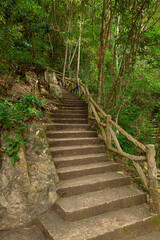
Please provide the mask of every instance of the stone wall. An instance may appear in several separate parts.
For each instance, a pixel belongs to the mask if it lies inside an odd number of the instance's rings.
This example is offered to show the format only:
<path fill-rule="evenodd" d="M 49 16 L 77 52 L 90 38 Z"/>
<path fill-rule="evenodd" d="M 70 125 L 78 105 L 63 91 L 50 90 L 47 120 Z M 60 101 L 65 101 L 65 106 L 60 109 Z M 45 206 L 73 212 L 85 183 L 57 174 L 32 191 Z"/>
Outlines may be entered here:
<path fill-rule="evenodd" d="M 0 230 L 5 230 L 10 229 L 24 225 L 29 223 L 34 220 L 37 216 L 41 214 L 50 208 L 53 204 L 57 198 L 56 189 L 56 183 L 59 181 L 54 164 L 46 136 L 43 125 L 37 122 L 28 124 L 24 134 L 27 143 L 24 149 L 22 147 L 19 153 L 20 161 L 16 162 L 14 168 L 10 163 L 10 159 L 7 155 L 3 155 L 2 160 L 2 166 L 0 172 Z M 2 138 L 2 145 L 4 146 L 5 143 L 3 135 Z"/>

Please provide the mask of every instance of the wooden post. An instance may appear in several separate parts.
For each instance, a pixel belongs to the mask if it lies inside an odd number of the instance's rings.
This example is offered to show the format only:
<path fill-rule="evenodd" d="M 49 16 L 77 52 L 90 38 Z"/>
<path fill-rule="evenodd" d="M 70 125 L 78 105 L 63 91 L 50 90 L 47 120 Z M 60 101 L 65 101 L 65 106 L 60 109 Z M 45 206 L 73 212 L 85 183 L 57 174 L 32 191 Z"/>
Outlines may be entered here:
<path fill-rule="evenodd" d="M 92 113 L 90 103 L 90 95 L 88 91 L 87 86 L 85 86 L 85 93 L 86 101 L 88 105 L 88 118 L 89 120 L 92 115 Z"/>
<path fill-rule="evenodd" d="M 146 152 L 148 168 L 148 180 L 149 196 L 149 200 L 150 206 L 153 212 L 158 213 L 160 216 L 160 200 L 158 190 L 157 172 L 156 162 L 155 157 L 155 146 L 153 144 L 150 144 L 146 145 Z"/>
<path fill-rule="evenodd" d="M 109 149 L 111 146 L 111 132 L 110 131 L 111 125 L 110 120 L 111 122 L 111 115 L 107 115 L 106 118 L 106 134 L 107 140 L 106 144 L 107 150 L 107 157 L 110 158 L 110 156 L 111 158 Z"/>
<path fill-rule="evenodd" d="M 89 96 L 87 90 L 87 86 L 85 86 L 85 93 L 86 101 L 89 105 Z"/>

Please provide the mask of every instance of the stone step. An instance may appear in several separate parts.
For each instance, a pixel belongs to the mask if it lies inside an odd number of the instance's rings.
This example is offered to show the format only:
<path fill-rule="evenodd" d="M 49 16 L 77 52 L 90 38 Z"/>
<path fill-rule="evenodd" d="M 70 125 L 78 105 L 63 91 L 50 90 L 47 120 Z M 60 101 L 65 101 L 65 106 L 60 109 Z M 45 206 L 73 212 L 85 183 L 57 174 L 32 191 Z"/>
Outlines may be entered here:
<path fill-rule="evenodd" d="M 70 114 L 63 112 L 58 112 L 60 113 L 51 114 L 50 117 L 56 119 L 54 118 L 58 118 L 59 120 L 59 118 L 63 119 L 67 118 L 74 119 L 88 119 L 88 114 L 86 113 L 85 115 L 84 113 L 80 114 L 79 113 L 77 114 L 78 113 L 74 114 Z"/>
<path fill-rule="evenodd" d="M 51 140 L 53 139 L 48 139 L 48 140 L 50 147 L 54 147 L 59 146 L 57 147 L 64 146 L 72 146 L 81 145 L 79 146 L 85 145 L 100 144 L 104 143 L 97 137 L 93 138 L 90 137 L 90 138 L 85 137 L 87 138 L 63 138 L 57 139 Z"/>
<path fill-rule="evenodd" d="M 69 104 L 64 104 L 56 106 L 59 108 L 57 109 L 69 109 L 67 108 L 72 109 L 88 109 L 88 105 L 84 104 L 86 105 L 74 104 L 75 105 Z"/>
<path fill-rule="evenodd" d="M 61 131 L 65 130 L 66 131 L 75 131 L 73 130 L 79 131 L 83 131 L 90 130 L 90 125 L 88 124 L 69 124 L 57 123 L 53 123 L 51 124 L 46 124 L 45 127 L 46 125 L 46 130 Z"/>
<path fill-rule="evenodd" d="M 73 98 L 68 99 L 64 98 L 66 99 L 63 98 L 62 104 L 65 103 L 63 104 L 68 103 L 66 104 L 71 103 L 71 104 L 74 103 L 72 104 L 77 103 L 87 104 L 86 101 L 85 101 L 78 99 L 71 99 Z"/>
<path fill-rule="evenodd" d="M 50 138 L 78 138 L 89 137 L 87 138 L 92 137 L 97 137 L 97 132 L 95 131 L 48 131 L 47 133 L 47 137 Z"/>
<path fill-rule="evenodd" d="M 160 231 L 156 231 L 156 232 L 149 233 L 139 237 L 132 239 L 133 240 L 160 240 Z"/>
<path fill-rule="evenodd" d="M 65 98 L 74 98 L 78 99 L 80 98 L 76 95 L 70 92 L 66 92 L 68 91 L 64 92 L 62 91 L 63 100 Z"/>
<path fill-rule="evenodd" d="M 75 97 L 76 98 L 68 97 L 64 97 L 61 102 L 62 103 L 83 103 L 87 104 L 86 101 L 80 99 Z"/>
<path fill-rule="evenodd" d="M 88 118 L 84 119 L 74 119 L 62 118 L 64 119 L 58 118 L 52 118 L 52 122 L 57 123 L 69 123 L 74 124 L 72 123 L 79 124 L 87 124 L 88 122 Z"/>
<path fill-rule="evenodd" d="M 78 98 L 78 96 L 73 93 L 68 91 L 64 88 L 63 87 L 62 93 L 63 97 L 68 96 L 74 96 Z"/>
<path fill-rule="evenodd" d="M 55 165 L 57 168 L 70 166 L 74 166 L 86 164 L 100 162 L 106 162 L 107 160 L 107 158 L 106 153 L 94 153 L 96 154 L 79 155 L 75 156 L 63 157 L 54 158 L 54 161 Z"/>
<path fill-rule="evenodd" d="M 85 193 L 90 192 L 96 191 L 107 188 L 118 187 L 126 185 L 128 185 L 131 183 L 130 178 L 123 173 L 121 172 L 109 172 L 105 173 L 92 175 L 88 175 L 83 177 L 74 178 L 74 179 L 65 180 L 59 183 L 57 192 L 61 198 L 62 197 L 71 196 Z"/>
<path fill-rule="evenodd" d="M 51 110 L 50 113 L 53 114 L 51 113 L 56 114 L 83 114 L 88 115 L 88 109 L 83 109 L 85 110 L 81 109 L 83 110 L 77 110 L 79 111 L 72 109 L 71 110 L 65 109 L 61 109 L 63 110 L 58 109 L 56 110 Z"/>
<path fill-rule="evenodd" d="M 46 234 L 48 237 L 48 239 L 61 240 L 127 240 L 133 237 L 140 236 L 146 232 L 153 231 L 153 228 L 157 228 L 159 224 L 153 224 L 158 221 L 156 215 L 151 215 L 145 204 L 143 205 L 139 205 L 128 208 L 117 210 L 119 211 L 110 212 L 97 216 L 87 219 L 75 222 L 71 222 L 65 221 L 53 211 L 48 212 L 39 217 L 38 221 L 41 228 Z"/>
<path fill-rule="evenodd" d="M 72 92 L 70 92 L 67 90 L 65 90 L 67 89 L 62 87 L 61 89 L 63 97 L 67 95 L 70 95 L 75 96 Z M 76 97 L 77 97 L 78 96 L 76 96 Z"/>
<path fill-rule="evenodd" d="M 105 153 L 105 146 L 103 145 L 94 145 L 82 146 L 76 145 L 78 146 L 67 147 L 69 146 L 65 147 L 51 147 L 51 151 L 53 155 L 53 157 L 68 156 L 84 155 L 96 153 Z"/>
<path fill-rule="evenodd" d="M 65 102 L 58 105 L 58 107 L 64 107 L 62 106 L 67 107 L 85 107 L 89 106 L 85 103 L 87 102 L 83 102 L 79 101 L 81 102 Z"/>
<path fill-rule="evenodd" d="M 67 103 L 62 103 L 64 104 L 60 104 L 56 107 L 60 108 L 64 107 L 62 108 L 74 108 L 79 109 L 84 108 L 88 108 L 88 106 L 85 102 L 85 104 L 81 103 L 83 104 L 77 103 L 73 104 Z"/>
<path fill-rule="evenodd" d="M 124 186 L 116 188 L 110 188 L 97 191 L 83 194 L 70 197 L 66 197 L 58 199 L 54 205 L 53 207 L 57 212 L 64 220 L 71 221 L 75 221 L 106 213 L 106 212 L 118 210 L 124 208 L 126 208 L 145 203 L 146 201 L 146 196 L 144 192 L 143 192 L 131 185 L 127 185 L 129 186 Z"/>
<path fill-rule="evenodd" d="M 39 218 L 39 223 L 48 238 L 46 239 L 63 240 L 126 240 L 139 236 L 142 232 L 143 227 L 146 231 L 153 230 L 153 226 L 150 227 L 151 223 L 156 216 L 152 216 L 149 212 L 145 204 L 146 198 L 145 194 L 131 185 L 130 178 L 121 172 L 117 172 L 119 169 L 119 164 L 107 160 L 105 147 L 97 137 L 97 133 L 91 131 L 88 122 L 88 105 L 77 97 L 63 89 L 63 99 L 58 106 L 58 110 L 52 110 L 50 116 L 54 123 L 52 124 L 46 124 L 47 131 L 47 135 L 53 156 L 58 175 L 61 180 L 58 185 L 57 192 L 61 198 L 54 204 L 54 210 L 45 214 Z"/>
<path fill-rule="evenodd" d="M 14 227 L 13 229 L 10 227 L 8 227 L 8 229 L 0 231 L 0 240 L 46 240 L 46 238 L 45 236 L 38 226 L 35 225 L 35 223 L 31 223 L 26 226 L 20 226 L 17 228 Z M 2 218 L 3 215 L 1 215 L 1 222 L 4 221 Z M 12 218 L 12 222 L 14 225 L 13 221 L 14 221 Z"/>
<path fill-rule="evenodd" d="M 81 99 L 74 95 L 63 95 L 62 101 L 63 100 L 74 100 L 81 101 Z"/>
<path fill-rule="evenodd" d="M 96 174 L 119 170 L 119 164 L 109 161 L 107 162 L 92 163 L 88 164 L 80 165 L 76 166 L 72 166 L 60 168 L 57 169 L 57 172 L 59 176 L 60 180 L 66 180 L 79 177 Z"/>
<path fill-rule="evenodd" d="M 76 110 L 77 112 L 77 113 L 81 110 L 88 110 L 88 107 L 86 106 L 58 106 L 58 109 L 62 111 L 63 110 Z"/>

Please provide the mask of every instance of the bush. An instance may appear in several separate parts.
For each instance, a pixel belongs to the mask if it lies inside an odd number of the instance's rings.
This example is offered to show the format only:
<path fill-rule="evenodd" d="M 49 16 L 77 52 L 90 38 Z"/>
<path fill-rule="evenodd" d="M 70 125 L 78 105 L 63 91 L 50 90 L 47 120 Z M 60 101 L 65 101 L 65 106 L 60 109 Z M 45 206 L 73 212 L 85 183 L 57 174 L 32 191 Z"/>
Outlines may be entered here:
<path fill-rule="evenodd" d="M 13 135 L 12 138 L 8 135 L 6 135 L 6 142 L 7 146 L 5 150 L 5 152 L 10 158 L 11 156 L 11 164 L 14 165 L 15 161 L 19 160 L 19 157 L 17 156 L 20 146 L 25 144 L 20 135 L 20 131 L 26 127 L 26 122 L 36 117 L 38 118 L 42 117 L 42 113 L 41 108 L 44 102 L 44 100 L 40 100 L 36 95 L 30 94 L 31 95 L 26 95 L 22 96 L 19 100 L 15 99 L 11 102 L 8 100 L 2 101 L 1 99 L 0 104 L 0 130 L 4 131 L 5 130 L 15 130 L 16 134 Z"/>

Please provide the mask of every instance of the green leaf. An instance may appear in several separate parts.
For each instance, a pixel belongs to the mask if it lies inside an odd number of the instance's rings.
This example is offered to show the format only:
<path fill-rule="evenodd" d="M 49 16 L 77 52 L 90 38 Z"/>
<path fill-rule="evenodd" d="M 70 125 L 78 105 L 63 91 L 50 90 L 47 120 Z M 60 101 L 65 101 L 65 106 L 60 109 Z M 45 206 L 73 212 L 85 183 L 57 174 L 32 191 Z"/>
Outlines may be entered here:
<path fill-rule="evenodd" d="M 13 157 L 16 161 L 20 160 L 20 157 L 16 155 L 13 156 Z"/>
<path fill-rule="evenodd" d="M 11 159 L 11 165 L 14 166 L 15 164 L 15 160 L 13 156 Z"/>

